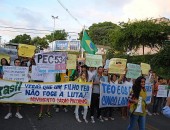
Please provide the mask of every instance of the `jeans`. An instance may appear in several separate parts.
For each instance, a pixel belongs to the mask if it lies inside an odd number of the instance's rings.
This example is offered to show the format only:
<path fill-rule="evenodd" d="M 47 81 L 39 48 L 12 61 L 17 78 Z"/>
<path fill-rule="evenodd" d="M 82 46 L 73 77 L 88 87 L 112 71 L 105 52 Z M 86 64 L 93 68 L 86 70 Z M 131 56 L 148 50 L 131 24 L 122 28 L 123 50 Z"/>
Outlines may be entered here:
<path fill-rule="evenodd" d="M 128 127 L 128 130 L 133 130 L 136 123 L 138 121 L 139 130 L 145 130 L 145 123 L 146 117 L 145 116 L 141 116 L 132 114 L 130 116 L 130 123 Z"/>
<path fill-rule="evenodd" d="M 162 99 L 163 98 L 159 97 L 154 96 L 153 109 L 153 113 L 156 113 L 161 111 L 161 105 Z"/>
<path fill-rule="evenodd" d="M 93 116 L 94 116 L 95 111 L 95 107 L 97 110 L 97 117 L 98 119 L 101 115 L 101 109 L 99 107 L 99 101 L 100 95 L 95 93 L 92 93 L 91 103 L 90 110 L 90 115 Z"/>

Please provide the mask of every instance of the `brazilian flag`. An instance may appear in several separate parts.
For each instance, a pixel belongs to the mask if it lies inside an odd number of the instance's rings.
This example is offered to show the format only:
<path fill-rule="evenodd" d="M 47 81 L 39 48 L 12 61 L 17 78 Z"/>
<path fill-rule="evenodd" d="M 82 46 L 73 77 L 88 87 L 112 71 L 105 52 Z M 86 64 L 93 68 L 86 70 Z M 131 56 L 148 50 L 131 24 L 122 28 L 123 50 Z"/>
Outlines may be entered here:
<path fill-rule="evenodd" d="M 95 54 L 98 50 L 94 43 L 92 42 L 90 38 L 86 32 L 85 30 L 82 38 L 81 45 L 81 46 L 85 51 L 86 52 L 90 54 Z"/>

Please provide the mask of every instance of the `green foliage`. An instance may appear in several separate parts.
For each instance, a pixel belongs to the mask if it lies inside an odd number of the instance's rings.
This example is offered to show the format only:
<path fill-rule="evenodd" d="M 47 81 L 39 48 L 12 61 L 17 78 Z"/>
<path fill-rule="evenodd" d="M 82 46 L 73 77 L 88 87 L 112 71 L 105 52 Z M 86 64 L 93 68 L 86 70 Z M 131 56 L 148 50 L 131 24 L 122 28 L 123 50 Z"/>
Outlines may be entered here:
<path fill-rule="evenodd" d="M 85 31 L 89 33 L 88 34 L 91 39 L 94 43 L 94 44 L 101 45 L 110 45 L 110 41 L 111 41 L 110 37 L 112 32 L 114 32 L 118 28 L 120 27 L 115 24 L 111 22 L 102 22 L 104 23 L 100 23 L 96 24 L 96 23 L 91 26 L 90 25 L 88 32 L 87 30 Z M 83 39 L 82 38 L 83 33 L 81 32 L 80 31 L 79 38 L 79 39 Z"/>
<path fill-rule="evenodd" d="M 31 44 L 31 36 L 26 34 L 22 34 L 24 35 L 18 35 L 13 39 L 9 41 L 12 43 L 16 43 L 27 44 Z"/>
<path fill-rule="evenodd" d="M 134 49 L 138 49 L 141 45 L 143 46 L 147 46 L 152 48 L 161 46 L 166 39 L 167 39 L 167 35 L 170 33 L 168 25 L 165 23 L 156 23 L 151 20 L 147 20 L 145 21 L 138 21 L 125 23 L 122 27 L 123 28 L 118 29 L 117 32 L 113 34 L 112 39 L 113 42 L 111 43 L 113 47 L 117 50 L 125 51 Z M 168 30 L 167 28 L 168 26 Z"/>
<path fill-rule="evenodd" d="M 45 48 L 49 47 L 48 46 L 48 43 L 46 38 L 45 37 L 41 38 L 40 37 L 36 37 L 32 39 L 31 43 L 36 46 L 36 47 L 40 49 Z"/>
<path fill-rule="evenodd" d="M 55 32 L 50 34 L 51 35 L 47 35 L 45 36 L 48 41 L 49 39 L 49 43 L 50 42 L 57 40 L 66 40 L 67 34 L 65 31 L 66 30 L 56 30 Z"/>
<path fill-rule="evenodd" d="M 165 45 L 167 46 L 164 46 L 162 50 L 153 57 L 151 61 L 151 65 L 153 69 L 154 70 L 155 70 L 158 75 L 168 79 L 170 79 L 170 45 Z"/>

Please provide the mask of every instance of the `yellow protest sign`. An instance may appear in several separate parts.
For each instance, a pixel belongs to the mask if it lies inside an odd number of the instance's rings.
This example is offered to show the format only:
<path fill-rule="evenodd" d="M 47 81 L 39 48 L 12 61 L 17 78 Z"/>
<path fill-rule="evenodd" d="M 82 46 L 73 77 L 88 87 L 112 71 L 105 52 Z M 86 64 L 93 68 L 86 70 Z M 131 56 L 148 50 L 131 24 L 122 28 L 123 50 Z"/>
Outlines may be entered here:
<path fill-rule="evenodd" d="M 67 55 L 68 57 L 66 68 L 69 69 L 76 69 L 76 62 L 77 56 L 73 54 L 69 54 Z"/>
<path fill-rule="evenodd" d="M 151 69 L 150 65 L 145 63 L 141 63 L 141 66 L 142 74 L 144 74 L 148 75 L 150 69 Z"/>
<path fill-rule="evenodd" d="M 10 55 L 6 54 L 0 54 L 0 67 L 1 65 L 1 59 L 3 58 L 7 59 L 8 63 L 10 63 Z"/>
<path fill-rule="evenodd" d="M 127 59 L 117 58 L 112 58 L 111 60 L 110 58 L 109 69 L 109 73 L 121 74 L 125 74 L 125 71 Z"/>
<path fill-rule="evenodd" d="M 33 56 L 35 52 L 36 47 L 32 45 L 20 44 L 18 46 L 18 55 L 22 57 L 31 57 L 29 58 L 33 57 Z"/>

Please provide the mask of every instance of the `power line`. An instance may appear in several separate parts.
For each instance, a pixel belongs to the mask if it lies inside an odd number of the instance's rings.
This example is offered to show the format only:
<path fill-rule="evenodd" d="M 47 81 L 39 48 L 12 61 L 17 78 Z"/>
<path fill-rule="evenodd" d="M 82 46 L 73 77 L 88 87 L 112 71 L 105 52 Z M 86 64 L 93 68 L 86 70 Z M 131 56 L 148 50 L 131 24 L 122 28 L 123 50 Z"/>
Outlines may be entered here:
<path fill-rule="evenodd" d="M 71 12 L 59 1 L 61 0 L 57 0 L 60 5 L 65 9 L 72 18 L 76 21 L 83 27 L 83 26 L 79 20 L 71 14 Z"/>

